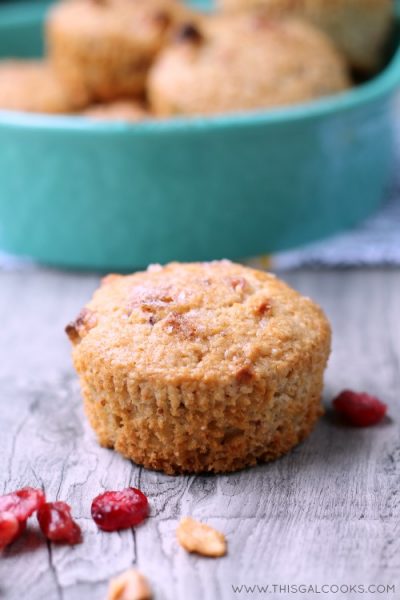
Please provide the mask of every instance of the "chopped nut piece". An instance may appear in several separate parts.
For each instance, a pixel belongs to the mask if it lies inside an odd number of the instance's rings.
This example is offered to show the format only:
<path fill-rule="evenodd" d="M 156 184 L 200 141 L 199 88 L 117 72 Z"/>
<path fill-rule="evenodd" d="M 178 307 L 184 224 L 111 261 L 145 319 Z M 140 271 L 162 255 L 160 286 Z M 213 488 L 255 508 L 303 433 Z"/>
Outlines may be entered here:
<path fill-rule="evenodd" d="M 224 556 L 227 550 L 227 546 L 225 536 L 220 532 L 207 525 L 197 521 L 189 517 L 186 517 L 181 520 L 177 530 L 177 537 L 181 546 L 189 552 L 194 552 L 205 556 L 214 557 Z"/>
<path fill-rule="evenodd" d="M 178 335 L 182 338 L 191 340 L 195 339 L 198 332 L 197 331 L 194 319 L 178 313 L 176 312 L 171 312 L 165 320 L 165 328 L 168 333 Z"/>
<path fill-rule="evenodd" d="M 97 318 L 95 313 L 91 310 L 86 307 L 82 309 L 77 318 L 66 326 L 65 330 L 68 336 L 73 344 L 79 342 L 81 338 L 85 336 L 91 329 L 97 325 Z"/>
<path fill-rule="evenodd" d="M 236 379 L 239 384 L 248 384 L 254 379 L 255 375 L 254 371 L 251 364 L 242 367 L 235 373 L 235 377 Z"/>
<path fill-rule="evenodd" d="M 135 569 L 129 569 L 117 577 L 110 580 L 107 600 L 152 600 L 152 594 L 148 583 L 145 577 L 140 572 Z"/>

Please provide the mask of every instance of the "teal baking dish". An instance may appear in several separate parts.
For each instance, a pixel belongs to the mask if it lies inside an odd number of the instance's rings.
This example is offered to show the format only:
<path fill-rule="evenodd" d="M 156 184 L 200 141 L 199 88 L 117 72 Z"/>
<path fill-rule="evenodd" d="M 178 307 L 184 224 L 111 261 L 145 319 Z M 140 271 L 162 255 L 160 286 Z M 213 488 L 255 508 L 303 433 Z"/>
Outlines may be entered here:
<path fill-rule="evenodd" d="M 223 257 L 237 258 L 276 251 L 309 241 L 352 226 L 375 210 L 381 202 L 393 162 L 393 102 L 400 80 L 400 52 L 397 48 L 385 70 L 374 79 L 345 94 L 292 108 L 204 118 L 178 119 L 132 124 L 93 122 L 77 117 L 54 117 L 0 111 L 0 249 L 19 255 L 27 255 L 49 265 L 100 270 L 129 270 L 154 262 L 174 260 L 204 260 Z M 0 8 L 0 56 L 31 56 L 42 51 L 41 31 L 45 4 L 33 2 Z"/>

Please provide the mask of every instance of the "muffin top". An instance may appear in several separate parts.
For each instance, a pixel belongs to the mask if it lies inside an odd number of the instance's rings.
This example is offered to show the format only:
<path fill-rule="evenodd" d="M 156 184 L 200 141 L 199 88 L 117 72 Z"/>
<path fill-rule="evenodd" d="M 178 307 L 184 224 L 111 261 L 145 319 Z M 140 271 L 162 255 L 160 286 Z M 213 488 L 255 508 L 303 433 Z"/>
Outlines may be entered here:
<path fill-rule="evenodd" d="M 219 0 L 218 3 L 223 7 L 237 9 L 260 7 L 266 7 L 277 11 L 298 10 L 314 10 L 324 11 L 336 10 L 343 7 L 350 7 L 354 8 L 359 6 L 366 10 L 374 8 L 386 9 L 389 5 L 393 5 L 392 0 L 301 0 Z"/>
<path fill-rule="evenodd" d="M 51 67 L 45 62 L 30 60 L 9 60 L 1 62 L 0 67 L 0 109 L 15 110 L 40 113 L 69 113 L 73 107 L 73 103 Z"/>
<path fill-rule="evenodd" d="M 326 35 L 307 23 L 294 19 L 271 19 L 261 14 L 243 13 L 217 15 L 195 25 L 183 27 L 175 42 L 163 50 L 150 71 L 149 82 L 149 95 L 155 111 L 161 115 L 176 114 L 206 114 L 286 105 L 308 100 L 341 91 L 349 87 L 350 83 L 345 60 Z"/>
<path fill-rule="evenodd" d="M 248 10 L 261 9 L 270 16 L 275 17 L 287 14 L 308 19 L 330 35 L 349 59 L 355 68 L 368 71 L 380 66 L 383 57 L 385 42 L 393 25 L 395 16 L 395 2 L 391 0 L 218 0 L 221 7 L 228 10 Z"/>
<path fill-rule="evenodd" d="M 69 41 L 75 38 L 80 41 L 84 40 L 90 43 L 101 43 L 103 39 L 113 39 L 116 43 L 116 49 L 118 53 L 118 41 L 126 40 L 137 45 L 138 50 L 153 52 L 158 50 L 170 28 L 182 19 L 189 18 L 189 11 L 176 0 L 66 0 L 56 5 L 49 13 L 48 23 L 53 33 L 68 31 Z"/>
<path fill-rule="evenodd" d="M 152 265 L 146 271 L 127 276 L 111 275 L 105 278 L 93 298 L 76 319 L 66 330 L 75 347 L 74 352 L 83 368 L 88 365 L 96 371 L 109 372 L 111 376 L 118 374 L 139 382 L 153 378 L 176 384 L 192 381 L 247 384 L 253 378 L 285 376 L 296 363 L 307 364 L 327 356 L 330 342 L 330 328 L 322 310 L 309 299 L 304 297 L 270 274 L 225 261 L 187 264 L 173 263 L 164 266 Z"/>

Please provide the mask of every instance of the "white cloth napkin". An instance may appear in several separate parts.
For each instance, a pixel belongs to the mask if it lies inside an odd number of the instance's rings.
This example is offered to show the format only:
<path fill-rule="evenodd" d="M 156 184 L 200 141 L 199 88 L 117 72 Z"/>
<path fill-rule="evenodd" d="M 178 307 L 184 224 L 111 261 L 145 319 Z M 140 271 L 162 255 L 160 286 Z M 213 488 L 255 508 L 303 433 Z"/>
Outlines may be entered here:
<path fill-rule="evenodd" d="M 392 192 L 391 197 L 378 213 L 351 231 L 330 237 L 330 238 L 295 249 L 276 254 L 271 257 L 271 264 L 274 269 L 293 269 L 301 266 L 332 267 L 376 266 L 381 265 L 400 265 L 400 183 Z"/>

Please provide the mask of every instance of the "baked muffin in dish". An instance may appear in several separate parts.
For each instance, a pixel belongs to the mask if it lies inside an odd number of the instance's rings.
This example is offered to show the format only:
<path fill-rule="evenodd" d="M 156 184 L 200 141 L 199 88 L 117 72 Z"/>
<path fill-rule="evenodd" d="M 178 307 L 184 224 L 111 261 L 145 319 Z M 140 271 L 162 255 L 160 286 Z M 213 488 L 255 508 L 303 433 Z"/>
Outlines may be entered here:
<path fill-rule="evenodd" d="M 231 15 L 211 17 L 202 24 L 184 26 L 173 44 L 163 50 L 150 71 L 148 89 L 150 103 L 155 113 L 162 116 L 175 115 L 222 113 L 288 105 L 311 100 L 346 90 L 351 85 L 345 60 L 326 35 L 307 23 L 291 19 L 272 20 L 264 15 L 241 13 Z"/>
<path fill-rule="evenodd" d="M 50 57 L 68 87 L 74 95 L 87 103 L 93 101 L 106 101 L 122 97 L 129 97 L 141 94 L 144 90 L 147 73 L 150 65 L 176 24 L 187 17 L 188 10 L 176 0 L 64 0 L 53 7 L 50 11 L 47 22 L 47 44 Z"/>
<path fill-rule="evenodd" d="M 32 60 L 8 60 L 0 62 L 0 109 L 39 113 L 68 113 L 78 107 L 67 92 L 53 69 L 47 62 Z"/>
<path fill-rule="evenodd" d="M 135 122 L 142 121 L 150 116 L 142 102 L 134 100 L 123 99 L 125 100 L 117 100 L 107 103 L 101 103 L 90 106 L 80 114 L 95 120 L 104 121 L 116 121 Z"/>
<path fill-rule="evenodd" d="M 325 368 L 330 350 L 330 326 L 321 309 L 309 299 L 304 297 L 270 274 L 225 261 L 206 263 L 155 265 L 142 272 L 126 276 L 112 275 L 107 277 L 75 321 L 67 326 L 66 330 L 73 346 L 73 361 L 80 378 L 87 415 L 102 445 L 116 450 L 139 464 L 171 474 L 189 472 L 227 472 L 276 458 L 287 452 L 309 434 L 322 411 L 320 402 Z"/>
<path fill-rule="evenodd" d="M 365 73 L 376 71 L 382 64 L 386 42 L 394 22 L 394 8 L 395 4 L 393 0 L 219 0 L 220 5 L 226 9 L 250 9 L 262 7 L 269 16 L 277 16 L 287 14 L 305 18 L 328 33 L 344 53 L 354 68 Z"/>

